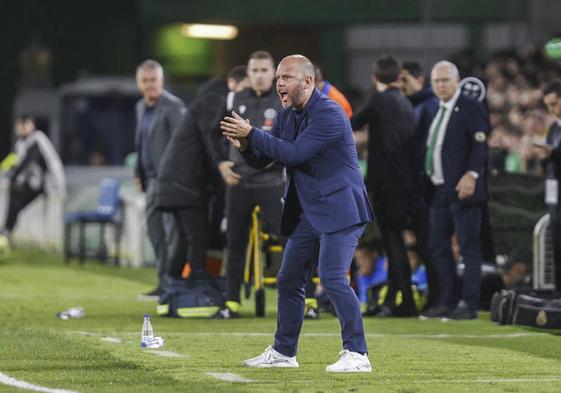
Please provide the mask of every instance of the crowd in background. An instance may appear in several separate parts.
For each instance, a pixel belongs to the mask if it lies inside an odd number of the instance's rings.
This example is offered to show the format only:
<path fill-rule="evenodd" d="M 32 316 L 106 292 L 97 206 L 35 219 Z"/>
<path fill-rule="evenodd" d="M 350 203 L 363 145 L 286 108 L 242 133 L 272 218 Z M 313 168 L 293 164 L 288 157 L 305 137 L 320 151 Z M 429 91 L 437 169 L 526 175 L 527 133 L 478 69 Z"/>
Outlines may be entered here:
<path fill-rule="evenodd" d="M 540 88 L 543 84 L 561 75 L 561 66 L 556 62 L 547 58 L 544 54 L 540 46 L 530 44 L 517 50 L 512 50 L 494 53 L 484 65 L 477 64 L 469 53 L 461 53 L 455 56 L 454 62 L 458 65 L 462 74 L 480 76 L 487 85 L 487 102 L 489 107 L 492 131 L 489 139 L 490 155 L 489 167 L 493 173 L 503 172 L 538 176 L 543 175 L 543 168 L 532 150 L 532 142 L 544 143 L 547 131 L 553 119 L 543 106 Z"/>

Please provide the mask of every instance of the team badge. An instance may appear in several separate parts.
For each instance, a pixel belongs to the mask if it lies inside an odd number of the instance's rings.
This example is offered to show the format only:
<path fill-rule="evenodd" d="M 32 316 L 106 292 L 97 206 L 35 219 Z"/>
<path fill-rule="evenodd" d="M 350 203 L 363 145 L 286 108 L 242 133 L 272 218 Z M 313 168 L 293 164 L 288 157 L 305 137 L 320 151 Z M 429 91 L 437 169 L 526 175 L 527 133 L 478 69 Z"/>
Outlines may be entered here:
<path fill-rule="evenodd" d="M 485 99 L 486 89 L 484 83 L 479 79 L 475 77 L 468 77 L 463 79 L 462 79 L 459 85 L 462 95 L 471 99 L 481 102 Z"/>
<path fill-rule="evenodd" d="M 264 118 L 267 119 L 273 119 L 276 117 L 276 113 L 275 109 L 271 108 L 269 108 L 264 111 Z"/>
<path fill-rule="evenodd" d="M 475 133 L 474 137 L 476 142 L 480 142 L 481 143 L 485 141 L 486 139 L 486 134 L 483 132 L 481 131 L 479 131 Z"/>
<path fill-rule="evenodd" d="M 238 109 L 239 114 L 244 114 L 247 108 L 246 106 L 242 104 L 242 105 L 239 106 Z"/>
<path fill-rule="evenodd" d="M 538 326 L 544 326 L 547 322 L 547 316 L 545 311 L 544 310 L 540 310 L 536 318 L 536 322 Z"/>

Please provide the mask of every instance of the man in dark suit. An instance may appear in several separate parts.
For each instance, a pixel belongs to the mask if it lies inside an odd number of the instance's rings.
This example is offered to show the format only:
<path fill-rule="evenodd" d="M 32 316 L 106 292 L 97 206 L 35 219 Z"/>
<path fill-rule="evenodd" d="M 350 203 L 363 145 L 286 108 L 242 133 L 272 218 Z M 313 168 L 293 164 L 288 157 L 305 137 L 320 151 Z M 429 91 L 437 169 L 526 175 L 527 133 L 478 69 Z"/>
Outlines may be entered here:
<path fill-rule="evenodd" d="M 428 297 L 425 309 L 436 306 L 439 298 L 439 291 L 438 272 L 430 254 L 429 239 L 429 208 L 427 200 L 424 172 L 424 157 L 427 135 L 432 120 L 429 116 L 438 110 L 439 100 L 434 94 L 430 85 L 425 85 L 425 79 L 423 69 L 419 63 L 414 61 L 404 62 L 400 78 L 402 91 L 412 104 L 415 112 L 416 130 L 413 140 L 414 172 L 413 182 L 416 196 L 415 201 L 415 208 L 412 216 L 411 225 L 415 235 L 415 248 L 426 269 L 428 284 Z"/>
<path fill-rule="evenodd" d="M 485 164 L 488 152 L 486 140 L 490 129 L 488 113 L 482 103 L 462 95 L 459 88 L 459 74 L 455 65 L 447 61 L 441 61 L 432 68 L 431 79 L 433 89 L 440 101 L 438 112 L 434 114 L 427 140 L 425 159 L 425 172 L 434 187 L 434 195 L 431 201 L 430 214 L 430 242 L 431 252 L 439 272 L 441 290 L 438 305 L 424 313 L 424 317 L 447 317 L 453 319 L 476 319 L 479 302 L 482 260 L 480 235 L 481 225 L 481 205 L 486 199 L 485 186 Z M 459 303 L 456 296 L 458 283 L 457 267 L 452 254 L 450 240 L 455 231 L 458 235 L 463 262 L 465 266 L 461 296 Z"/>
<path fill-rule="evenodd" d="M 556 119 L 550 127 L 545 145 L 535 145 L 538 155 L 545 162 L 548 181 L 546 185 L 546 191 L 549 208 L 552 238 L 554 246 L 555 275 L 555 286 L 557 291 L 561 291 L 561 214 L 559 200 L 561 195 L 559 183 L 561 180 L 561 79 L 556 79 L 542 87 L 543 97 L 543 101 L 549 113 Z"/>
<path fill-rule="evenodd" d="M 352 128 L 356 131 L 368 123 L 368 155 L 367 186 L 381 233 L 383 245 L 388 257 L 388 274 L 389 286 L 384 305 L 376 316 L 382 317 L 393 316 L 416 316 L 417 312 L 413 298 L 411 286 L 411 271 L 402 233 L 407 227 L 408 218 L 412 216 L 416 194 L 413 185 L 413 138 L 415 130 L 415 119 L 412 105 L 399 89 L 401 63 L 391 56 L 381 56 L 374 65 L 374 80 L 376 89 L 362 106 L 356 111 L 351 119 Z"/>
<path fill-rule="evenodd" d="M 278 316 L 274 347 L 268 347 L 262 355 L 243 361 L 246 367 L 298 367 L 296 356 L 298 340 L 303 321 L 305 300 L 305 286 L 317 262 L 320 279 L 340 321 L 344 348 L 338 361 L 325 369 L 330 372 L 371 372 L 371 367 L 369 362 L 359 302 L 346 277 L 355 248 L 367 222 L 373 219 L 359 167 L 355 144 L 347 116 L 337 103 L 319 92 L 314 85 L 314 72 L 312 63 L 305 56 L 293 55 L 282 60 L 276 72 L 276 87 L 284 109 L 278 114 L 270 132 L 265 132 L 252 126 L 235 113 L 221 122 L 222 131 L 241 152 L 251 165 L 258 167 L 266 166 L 275 160 L 285 164 L 288 178 L 281 221 L 281 234 L 289 236 L 277 278 L 278 296 Z"/>
<path fill-rule="evenodd" d="M 144 97 L 137 103 L 136 110 L 137 127 L 136 133 L 137 163 L 135 169 L 135 179 L 138 190 L 146 193 L 146 214 L 148 234 L 157 259 L 159 284 L 157 288 L 145 295 L 156 299 L 161 293 L 161 288 L 165 281 L 167 269 L 167 246 L 176 234 L 174 230 L 173 217 L 169 214 L 159 210 L 156 203 L 155 180 L 158 174 L 161 159 L 174 130 L 179 124 L 185 112 L 185 105 L 181 100 L 163 89 L 163 68 L 159 63 L 153 60 L 146 60 L 138 66 L 136 76 L 138 88 Z"/>

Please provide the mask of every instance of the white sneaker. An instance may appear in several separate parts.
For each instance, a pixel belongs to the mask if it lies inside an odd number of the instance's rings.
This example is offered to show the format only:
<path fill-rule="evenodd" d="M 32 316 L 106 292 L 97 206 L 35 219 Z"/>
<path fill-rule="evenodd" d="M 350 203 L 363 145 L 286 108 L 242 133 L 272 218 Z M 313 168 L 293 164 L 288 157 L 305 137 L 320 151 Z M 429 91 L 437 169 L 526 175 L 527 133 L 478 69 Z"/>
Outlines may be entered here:
<path fill-rule="evenodd" d="M 287 368 L 295 368 L 300 367 L 298 363 L 295 356 L 293 357 L 286 356 L 273 349 L 272 346 L 268 346 L 264 352 L 260 355 L 256 357 L 249 359 L 243 361 L 243 365 L 247 367 L 268 368 L 278 367 Z"/>
<path fill-rule="evenodd" d="M 326 367 L 326 372 L 371 372 L 372 368 L 369 360 L 367 355 L 362 355 L 356 352 L 352 352 L 348 350 L 344 350 L 339 353 L 340 358 L 337 362 L 331 365 Z"/>

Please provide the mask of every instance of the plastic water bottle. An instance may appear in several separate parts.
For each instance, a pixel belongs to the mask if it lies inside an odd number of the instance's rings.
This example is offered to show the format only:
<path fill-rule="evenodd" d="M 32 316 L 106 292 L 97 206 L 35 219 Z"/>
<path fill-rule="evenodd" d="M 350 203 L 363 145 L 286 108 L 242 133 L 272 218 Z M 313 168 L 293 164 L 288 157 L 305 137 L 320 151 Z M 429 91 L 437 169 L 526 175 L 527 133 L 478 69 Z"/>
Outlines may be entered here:
<path fill-rule="evenodd" d="M 151 314 L 145 314 L 144 316 L 144 320 L 142 329 L 141 334 L 141 347 L 145 347 L 150 343 L 154 336 L 150 318 L 151 318 Z"/>

